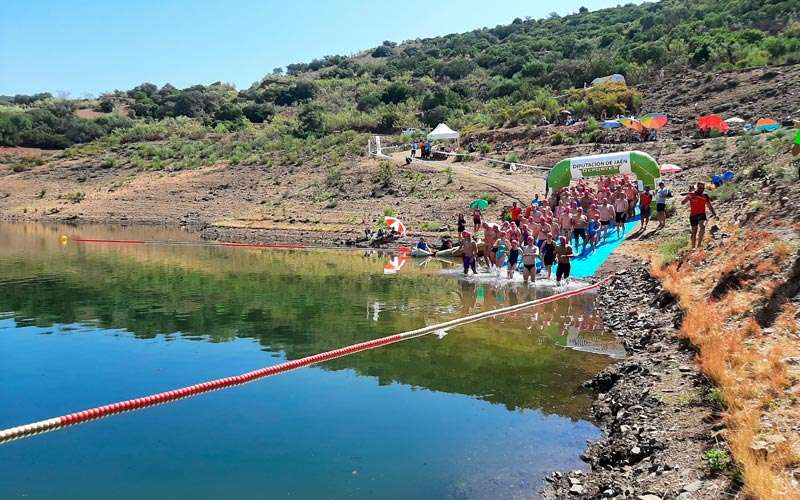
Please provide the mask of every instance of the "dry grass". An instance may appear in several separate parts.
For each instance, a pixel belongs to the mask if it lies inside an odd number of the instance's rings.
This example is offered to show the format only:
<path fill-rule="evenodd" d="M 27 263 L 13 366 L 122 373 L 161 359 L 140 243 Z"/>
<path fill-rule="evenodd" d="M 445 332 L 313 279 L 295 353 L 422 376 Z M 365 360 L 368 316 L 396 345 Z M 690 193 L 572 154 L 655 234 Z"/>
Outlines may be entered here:
<path fill-rule="evenodd" d="M 765 450 L 761 443 L 766 435 L 790 428 L 798 413 L 794 400 L 786 397 L 787 391 L 797 380 L 789 371 L 785 359 L 798 351 L 795 339 L 788 338 L 798 332 L 798 307 L 791 304 L 786 305 L 774 324 L 774 332 L 767 336 L 753 317 L 758 304 L 781 283 L 780 266 L 794 250 L 790 245 L 780 242 L 773 245 L 770 252 L 761 252 L 767 245 L 743 246 L 743 239 L 734 237 L 708 252 L 684 255 L 680 262 L 665 266 L 652 266 L 652 274 L 662 282 L 665 289 L 677 297 L 684 311 L 684 318 L 679 334 L 699 348 L 697 361 L 703 372 L 720 391 L 725 407 L 726 440 L 741 474 L 744 496 L 755 499 L 797 499 L 800 494 L 791 487 L 788 467 L 800 460 L 791 445 L 793 436 L 785 431 L 775 445 Z M 743 281 L 740 289 L 728 292 L 718 301 L 710 300 L 708 293 L 724 274 L 740 272 L 746 262 L 753 262 L 756 276 L 748 281 Z M 760 241 L 774 241 L 774 236 L 764 234 Z M 771 423 L 769 428 L 761 428 L 765 417 Z M 788 420 L 788 425 L 778 425 Z"/>

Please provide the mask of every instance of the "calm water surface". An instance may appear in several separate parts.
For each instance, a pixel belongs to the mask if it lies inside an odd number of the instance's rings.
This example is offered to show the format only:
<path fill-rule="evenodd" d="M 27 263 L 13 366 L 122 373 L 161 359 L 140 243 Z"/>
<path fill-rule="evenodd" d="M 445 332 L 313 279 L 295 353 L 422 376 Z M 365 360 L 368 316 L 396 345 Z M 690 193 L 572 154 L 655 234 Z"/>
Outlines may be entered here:
<path fill-rule="evenodd" d="M 442 337 L 429 336 L 358 354 L 242 386 L 138 412 L 126 414 L 0 446 L 0 498 L 492 498 L 534 498 L 543 475 L 553 469 L 582 467 L 578 457 L 587 439 L 598 438 L 598 430 L 586 420 L 591 399 L 579 386 L 621 352 L 613 340 L 600 334 L 590 294 L 511 315 L 458 327 Z M 384 255 L 334 251 L 294 252 L 199 247 L 60 244 L 60 234 L 110 238 L 191 239 L 191 235 L 177 231 L 0 224 L 0 428 L 233 374 L 544 295 L 545 290 L 503 289 L 458 280 L 446 262 L 398 261 Z"/>

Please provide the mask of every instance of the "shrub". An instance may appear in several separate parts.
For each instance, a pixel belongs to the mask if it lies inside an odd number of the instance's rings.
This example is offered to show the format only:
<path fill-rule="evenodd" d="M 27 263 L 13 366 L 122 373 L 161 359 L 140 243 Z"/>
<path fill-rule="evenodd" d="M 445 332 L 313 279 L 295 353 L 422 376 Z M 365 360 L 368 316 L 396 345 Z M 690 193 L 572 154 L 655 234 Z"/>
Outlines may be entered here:
<path fill-rule="evenodd" d="M 682 235 L 680 236 L 675 236 L 668 239 L 663 242 L 660 247 L 661 259 L 661 265 L 667 265 L 673 262 L 677 256 L 680 250 L 684 248 L 689 244 L 688 236 Z"/>
<path fill-rule="evenodd" d="M 390 207 L 386 207 L 383 211 L 383 215 L 386 217 L 392 217 L 396 215 L 396 211 L 392 208 Z"/>
<path fill-rule="evenodd" d="M 704 452 L 703 457 L 712 472 L 718 473 L 726 469 L 731 462 L 730 456 L 727 451 L 717 448 L 715 448 Z"/>
<path fill-rule="evenodd" d="M 711 199 L 722 202 L 727 201 L 733 198 L 736 194 L 738 190 L 738 185 L 732 182 L 726 183 L 718 187 L 711 191 L 709 195 Z"/>
<path fill-rule="evenodd" d="M 440 223 L 436 222 L 425 222 L 421 223 L 420 228 L 422 231 L 437 232 L 441 230 L 442 226 Z"/>
<path fill-rule="evenodd" d="M 378 174 L 378 180 L 384 185 L 388 185 L 391 181 L 394 175 L 394 171 L 392 161 L 384 160 L 379 163 Z"/>

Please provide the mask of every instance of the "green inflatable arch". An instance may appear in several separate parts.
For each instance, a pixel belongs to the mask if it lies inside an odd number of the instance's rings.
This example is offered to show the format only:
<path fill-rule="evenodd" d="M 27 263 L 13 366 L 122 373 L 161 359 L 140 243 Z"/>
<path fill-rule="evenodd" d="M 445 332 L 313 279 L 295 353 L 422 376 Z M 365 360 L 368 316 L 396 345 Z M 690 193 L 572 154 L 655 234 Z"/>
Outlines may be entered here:
<path fill-rule="evenodd" d="M 654 158 L 646 153 L 638 151 L 622 152 L 571 158 L 565 159 L 557 163 L 550 171 L 547 177 L 547 189 L 557 190 L 570 184 L 570 182 L 586 178 L 602 176 L 610 176 L 624 174 L 632 174 L 646 186 L 655 189 L 655 179 L 660 178 L 660 170 L 658 164 Z"/>

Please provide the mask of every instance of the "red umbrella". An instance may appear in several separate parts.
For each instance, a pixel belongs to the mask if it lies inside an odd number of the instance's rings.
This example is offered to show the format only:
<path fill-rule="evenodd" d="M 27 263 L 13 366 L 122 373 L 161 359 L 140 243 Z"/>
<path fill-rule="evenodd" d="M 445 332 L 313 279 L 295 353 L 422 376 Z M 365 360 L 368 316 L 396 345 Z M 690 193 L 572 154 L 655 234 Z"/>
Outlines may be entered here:
<path fill-rule="evenodd" d="M 662 174 L 666 174 L 677 173 L 682 171 L 682 168 L 676 165 L 672 164 L 665 164 L 660 166 L 660 171 Z"/>
<path fill-rule="evenodd" d="M 726 133 L 729 129 L 728 124 L 724 121 L 720 115 L 703 115 L 698 120 L 698 125 L 699 129 L 704 130 L 710 130 L 714 129 L 718 130 L 723 133 Z"/>
<path fill-rule="evenodd" d="M 395 217 L 391 217 L 387 216 L 385 219 L 385 223 L 389 228 L 394 230 L 400 234 L 405 234 L 407 230 L 405 226 L 399 219 Z"/>

